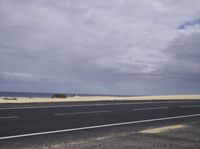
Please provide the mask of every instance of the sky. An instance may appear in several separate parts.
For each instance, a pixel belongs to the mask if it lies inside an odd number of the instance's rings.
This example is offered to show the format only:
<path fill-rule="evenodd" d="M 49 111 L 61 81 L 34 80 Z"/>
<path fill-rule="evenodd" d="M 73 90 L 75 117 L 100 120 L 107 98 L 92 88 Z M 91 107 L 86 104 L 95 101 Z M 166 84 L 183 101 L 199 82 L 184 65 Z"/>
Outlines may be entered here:
<path fill-rule="evenodd" d="M 0 0 L 0 91 L 45 92 L 81 93 L 100 94 L 140 95 L 175 94 L 200 94 L 200 0 L 141 0 L 137 1 L 131 0 L 41 0 Z"/>

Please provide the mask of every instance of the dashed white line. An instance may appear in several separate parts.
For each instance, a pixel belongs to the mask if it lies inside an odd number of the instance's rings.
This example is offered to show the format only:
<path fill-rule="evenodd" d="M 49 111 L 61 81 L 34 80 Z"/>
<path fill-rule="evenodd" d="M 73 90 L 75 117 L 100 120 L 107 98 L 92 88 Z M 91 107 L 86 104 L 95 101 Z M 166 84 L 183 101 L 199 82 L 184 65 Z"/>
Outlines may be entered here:
<path fill-rule="evenodd" d="M 0 117 L 0 119 L 8 119 L 19 118 L 19 116 L 9 116 L 5 117 Z"/>
<path fill-rule="evenodd" d="M 151 108 L 140 108 L 134 109 L 132 110 L 139 111 L 150 110 L 154 110 L 167 109 L 169 107 L 153 107 Z"/>
<path fill-rule="evenodd" d="M 86 114 L 90 114 L 103 113 L 107 113 L 112 111 L 107 111 L 109 110 L 105 111 L 95 111 L 81 112 L 67 113 L 56 113 L 53 115 L 57 116 L 68 115 L 75 115 Z"/>
<path fill-rule="evenodd" d="M 186 106 L 179 106 L 182 108 L 187 108 L 196 107 L 200 107 L 200 105 L 188 105 Z"/>
<path fill-rule="evenodd" d="M 76 128 L 66 129 L 51 131 L 42 132 L 34 133 L 25 134 L 9 136 L 0 137 L 0 140 L 10 139 L 17 138 L 33 136 L 52 134 L 59 133 L 68 132 L 84 130 L 94 129 L 98 128 L 102 128 L 116 126 L 126 125 L 142 123 L 158 121 L 167 120 L 179 119 L 183 118 L 198 117 L 200 116 L 200 114 L 194 114 L 190 115 L 186 115 L 170 117 L 166 117 L 151 119 L 135 121 L 125 122 L 119 123 L 115 123 L 100 125 L 84 127 Z"/>

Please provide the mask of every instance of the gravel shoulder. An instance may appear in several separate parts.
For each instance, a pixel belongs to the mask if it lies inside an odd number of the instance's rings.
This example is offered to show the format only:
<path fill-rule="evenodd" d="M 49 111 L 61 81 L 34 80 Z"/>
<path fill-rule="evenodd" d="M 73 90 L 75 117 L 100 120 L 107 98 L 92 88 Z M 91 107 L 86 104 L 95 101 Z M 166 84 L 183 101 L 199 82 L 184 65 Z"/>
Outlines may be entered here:
<path fill-rule="evenodd" d="M 122 127 L 117 127 L 93 130 L 89 131 L 83 131 L 77 132 L 52 135 L 33 137 L 21 138 L 17 140 L 6 140 L 0 144 L 2 149 L 9 149 L 13 148 L 18 149 L 26 148 L 33 149 L 106 149 L 152 149 L 172 149 L 170 148 L 177 149 L 196 149 L 200 148 L 200 121 L 198 118 L 191 120 L 170 121 L 140 125 L 133 125 Z M 164 131 L 153 133 L 144 133 L 143 130 L 152 129 L 159 129 L 163 127 L 172 127 L 175 129 L 169 129 Z M 174 125 L 180 125 L 184 127 L 179 127 L 175 128 Z"/>

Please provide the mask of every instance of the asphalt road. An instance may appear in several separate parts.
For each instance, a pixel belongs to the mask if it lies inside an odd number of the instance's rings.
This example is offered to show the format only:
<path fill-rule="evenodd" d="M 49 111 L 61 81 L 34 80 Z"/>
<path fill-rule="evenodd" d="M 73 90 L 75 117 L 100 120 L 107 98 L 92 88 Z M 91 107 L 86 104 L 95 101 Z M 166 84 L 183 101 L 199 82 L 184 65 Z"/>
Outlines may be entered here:
<path fill-rule="evenodd" d="M 85 104 L 50 106 L 43 106 L 15 107 L 0 107 L 0 140 L 4 140 L 15 139 L 24 137 L 39 136 L 53 134 L 61 134 L 67 132 L 79 131 L 86 130 L 103 128 L 134 124 L 147 123 L 151 124 L 156 121 L 163 121 L 192 118 L 200 118 L 200 101 L 160 101 L 156 102 L 148 102 L 112 103 Z"/>

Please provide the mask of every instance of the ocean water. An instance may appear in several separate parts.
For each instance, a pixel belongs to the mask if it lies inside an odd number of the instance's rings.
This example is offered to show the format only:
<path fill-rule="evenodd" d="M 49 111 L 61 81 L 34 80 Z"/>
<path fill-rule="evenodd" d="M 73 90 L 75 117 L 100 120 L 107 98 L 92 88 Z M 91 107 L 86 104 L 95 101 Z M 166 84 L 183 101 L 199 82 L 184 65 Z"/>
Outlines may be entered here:
<path fill-rule="evenodd" d="M 29 92 L 0 92 L 0 97 L 41 97 L 45 98 L 46 96 L 46 98 L 50 97 L 55 93 L 43 93 Z M 65 94 L 68 96 L 72 96 L 75 94 Z"/>
<path fill-rule="evenodd" d="M 46 96 L 46 98 L 50 97 L 54 94 L 56 93 L 44 93 L 28 92 L 6 92 L 0 91 L 0 97 L 41 97 L 45 98 Z M 72 96 L 76 95 L 81 96 L 125 96 L 123 95 L 115 95 L 99 94 L 87 94 L 71 93 L 61 93 L 64 94 L 69 97 Z M 126 95 L 129 96 L 135 96 L 133 95 Z"/>

